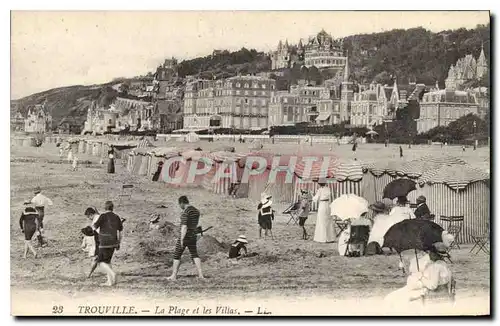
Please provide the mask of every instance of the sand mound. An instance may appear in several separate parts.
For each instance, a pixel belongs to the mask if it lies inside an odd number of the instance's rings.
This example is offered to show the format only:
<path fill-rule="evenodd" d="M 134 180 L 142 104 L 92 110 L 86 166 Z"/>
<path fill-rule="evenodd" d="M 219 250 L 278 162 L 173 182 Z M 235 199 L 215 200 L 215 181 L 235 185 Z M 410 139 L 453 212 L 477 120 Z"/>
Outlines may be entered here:
<path fill-rule="evenodd" d="M 166 221 L 154 228 L 150 227 L 149 223 L 145 222 L 138 223 L 132 232 L 139 236 L 140 239 L 137 244 L 132 250 L 137 253 L 137 257 L 140 257 L 144 259 L 149 259 L 152 257 L 162 257 L 162 259 L 171 259 L 174 252 L 177 239 L 179 235 L 179 227 L 170 222 Z M 213 237 L 208 234 L 198 238 L 197 246 L 200 257 L 205 260 L 210 256 L 220 252 L 226 252 L 230 249 L 228 246 L 219 242 Z M 185 258 L 190 258 L 186 249 Z"/>

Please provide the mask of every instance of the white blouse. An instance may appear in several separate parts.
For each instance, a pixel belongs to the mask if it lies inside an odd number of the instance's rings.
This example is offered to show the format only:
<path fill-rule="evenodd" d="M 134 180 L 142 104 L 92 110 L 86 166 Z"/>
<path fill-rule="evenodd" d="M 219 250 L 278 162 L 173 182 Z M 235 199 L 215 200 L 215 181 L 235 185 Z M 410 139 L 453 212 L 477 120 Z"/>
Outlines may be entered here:
<path fill-rule="evenodd" d="M 313 198 L 313 200 L 314 202 L 330 200 L 331 192 L 330 194 L 330 189 L 327 187 L 321 187 L 323 188 L 319 188 L 316 194 Z"/>

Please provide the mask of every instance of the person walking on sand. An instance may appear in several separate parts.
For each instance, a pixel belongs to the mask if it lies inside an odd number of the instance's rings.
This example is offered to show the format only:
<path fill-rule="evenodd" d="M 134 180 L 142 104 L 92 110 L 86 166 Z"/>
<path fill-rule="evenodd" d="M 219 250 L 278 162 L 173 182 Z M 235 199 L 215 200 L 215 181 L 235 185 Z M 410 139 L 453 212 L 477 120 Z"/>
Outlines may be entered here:
<path fill-rule="evenodd" d="M 402 146 L 399 146 L 400 158 L 403 158 L 403 151 Z"/>
<path fill-rule="evenodd" d="M 179 206 L 183 211 L 181 215 L 181 226 L 180 235 L 176 243 L 173 264 L 172 274 L 167 279 L 172 281 L 176 280 L 180 265 L 180 259 L 186 247 L 187 247 L 198 271 L 198 276 L 200 279 L 204 279 L 201 266 L 201 260 L 198 255 L 197 248 L 197 242 L 196 230 L 199 222 L 200 214 L 199 210 L 190 204 L 189 199 L 185 196 L 181 196 L 178 200 Z"/>
<path fill-rule="evenodd" d="M 24 251 L 23 258 L 26 259 L 27 257 L 28 249 L 32 252 L 35 258 L 37 257 L 37 253 L 31 243 L 33 236 L 36 232 L 38 228 L 38 220 L 39 216 L 35 208 L 31 207 L 26 207 L 19 220 L 20 229 L 24 233 L 25 239 Z"/>
<path fill-rule="evenodd" d="M 115 251 L 120 249 L 120 244 L 122 239 L 123 223 L 119 216 L 113 212 L 114 206 L 111 201 L 105 201 L 105 212 L 99 216 L 92 226 L 93 230 L 97 232 L 98 231 L 99 245 L 98 243 L 97 265 L 107 274 L 107 282 L 102 285 L 106 286 L 114 286 L 116 283 L 116 274 L 111 267 L 111 260 Z"/>
<path fill-rule="evenodd" d="M 72 171 L 76 171 L 78 166 L 78 160 L 77 156 L 74 156 L 72 166 Z"/>
<path fill-rule="evenodd" d="M 42 237 L 43 239 L 44 228 L 43 219 L 44 221 L 45 213 L 45 207 L 47 206 L 51 206 L 54 204 L 53 203 L 48 197 L 44 196 L 41 192 L 41 188 L 40 187 L 36 187 L 34 191 L 35 196 L 31 199 L 32 200 L 26 203 L 29 204 L 33 204 L 38 214 L 39 225 L 38 226 L 41 238 Z"/>
<path fill-rule="evenodd" d="M 114 148 L 111 148 L 108 152 L 108 160 L 107 173 L 112 174 L 116 173 L 115 172 L 115 161 Z"/>
<path fill-rule="evenodd" d="M 314 241 L 322 243 L 335 242 L 335 234 L 334 230 L 333 221 L 330 215 L 330 208 L 329 206 L 331 194 L 330 190 L 327 186 L 326 182 L 318 182 L 319 188 L 316 194 L 313 198 L 313 202 L 317 202 L 318 204 L 317 217 L 315 230 Z"/>

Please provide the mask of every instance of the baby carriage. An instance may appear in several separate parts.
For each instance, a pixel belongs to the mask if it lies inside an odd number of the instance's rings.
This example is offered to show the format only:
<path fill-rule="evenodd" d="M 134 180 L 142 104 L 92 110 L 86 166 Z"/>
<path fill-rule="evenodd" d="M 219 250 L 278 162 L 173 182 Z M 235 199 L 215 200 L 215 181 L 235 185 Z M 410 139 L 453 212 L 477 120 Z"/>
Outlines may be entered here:
<path fill-rule="evenodd" d="M 346 252 L 340 252 L 338 253 L 347 257 L 359 257 L 364 255 L 365 250 L 369 237 L 370 227 L 366 225 L 350 225 L 347 230 L 345 230 L 339 239 L 339 249 Z"/>

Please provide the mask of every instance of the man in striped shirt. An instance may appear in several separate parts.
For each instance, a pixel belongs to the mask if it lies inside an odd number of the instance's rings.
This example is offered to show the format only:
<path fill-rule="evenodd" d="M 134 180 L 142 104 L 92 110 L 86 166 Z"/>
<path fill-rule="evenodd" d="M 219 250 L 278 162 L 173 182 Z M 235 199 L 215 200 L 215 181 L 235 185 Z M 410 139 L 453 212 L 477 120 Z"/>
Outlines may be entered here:
<path fill-rule="evenodd" d="M 201 267 L 201 261 L 198 255 L 196 243 L 197 239 L 196 235 L 196 231 L 199 221 L 200 211 L 190 204 L 188 198 L 185 196 L 180 196 L 178 200 L 180 206 L 183 211 L 181 218 L 181 227 L 180 236 L 177 241 L 174 256 L 172 275 L 167 279 L 172 280 L 176 280 L 180 264 L 181 257 L 186 247 L 187 247 L 198 271 L 198 275 L 200 279 L 204 279 Z"/>

